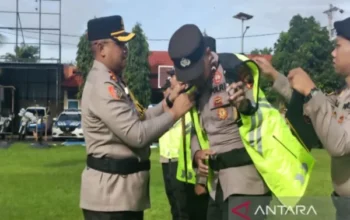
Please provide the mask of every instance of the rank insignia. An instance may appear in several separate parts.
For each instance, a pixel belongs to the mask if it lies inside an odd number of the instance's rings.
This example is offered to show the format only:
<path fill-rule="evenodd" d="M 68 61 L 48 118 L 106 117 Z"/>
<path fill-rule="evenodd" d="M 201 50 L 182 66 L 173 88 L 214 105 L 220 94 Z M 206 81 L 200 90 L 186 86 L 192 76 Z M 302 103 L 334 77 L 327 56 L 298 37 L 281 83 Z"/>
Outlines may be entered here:
<path fill-rule="evenodd" d="M 113 72 L 109 71 L 110 77 L 111 80 L 115 82 L 118 82 L 118 78 L 116 76 Z"/>
<path fill-rule="evenodd" d="M 222 84 L 221 83 L 223 76 L 221 72 L 217 71 L 214 75 L 213 79 L 213 83 L 216 85 Z"/>
<path fill-rule="evenodd" d="M 113 99 L 118 100 L 120 100 L 120 96 L 117 91 L 115 87 L 111 85 L 112 86 L 108 86 L 108 90 L 110 95 L 111 95 Z"/>
<path fill-rule="evenodd" d="M 224 120 L 228 117 L 228 113 L 226 109 L 224 108 L 220 108 L 218 109 L 217 110 L 217 114 L 219 119 Z"/>
<path fill-rule="evenodd" d="M 344 116 L 343 115 L 339 117 L 338 122 L 339 124 L 343 123 L 344 119 Z"/>
<path fill-rule="evenodd" d="M 219 107 L 223 105 L 222 97 L 218 96 L 217 96 L 215 97 L 214 98 L 214 107 Z"/>

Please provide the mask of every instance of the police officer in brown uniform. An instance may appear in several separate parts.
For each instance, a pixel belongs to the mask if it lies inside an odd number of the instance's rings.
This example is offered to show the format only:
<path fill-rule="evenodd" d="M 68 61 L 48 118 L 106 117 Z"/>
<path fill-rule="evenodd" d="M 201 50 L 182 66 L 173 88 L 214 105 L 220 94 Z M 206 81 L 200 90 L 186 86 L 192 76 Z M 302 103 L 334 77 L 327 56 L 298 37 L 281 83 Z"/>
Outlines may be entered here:
<path fill-rule="evenodd" d="M 150 207 L 149 189 L 150 151 L 150 143 L 158 138 L 170 128 L 192 105 L 188 95 L 182 94 L 178 96 L 174 92 L 170 98 L 174 102 L 171 109 L 166 107 L 165 100 L 155 107 L 143 112 L 138 112 L 125 84 L 121 80 L 121 73 L 126 64 L 127 50 L 126 43 L 132 39 L 136 34 L 124 31 L 123 20 L 121 16 L 112 16 L 93 19 L 88 22 L 88 38 L 91 44 L 95 60 L 87 78 L 82 97 L 82 121 L 86 143 L 87 157 L 87 165 L 82 174 L 80 206 L 83 210 L 85 220 L 100 220 L 106 219 L 120 220 L 124 219 L 131 220 L 143 220 L 143 211 Z"/>
<path fill-rule="evenodd" d="M 208 167 L 202 162 L 212 154 L 216 154 L 210 158 L 210 165 L 215 171 L 213 186 L 213 190 L 210 194 L 207 219 L 214 220 L 241 219 L 241 217 L 231 213 L 231 209 L 242 204 L 245 201 L 249 200 L 252 202 L 249 213 L 252 219 L 264 219 L 266 216 L 254 215 L 254 211 L 259 205 L 264 206 L 270 203 L 271 198 L 269 190 L 249 158 L 242 142 L 238 129 L 238 120 L 235 108 L 228 103 L 228 95 L 225 89 L 220 89 L 221 85 L 226 86 L 224 72 L 221 66 L 219 65 L 216 72 L 211 71 L 213 58 L 214 60 L 218 56 L 205 46 L 203 36 L 198 27 L 192 24 L 188 24 L 181 27 L 174 33 L 170 40 L 169 47 L 169 54 L 174 63 L 176 76 L 178 80 L 196 86 L 198 90 L 198 96 L 196 99 L 196 106 L 199 112 L 200 122 L 203 129 L 207 134 L 210 146 L 210 151 L 201 150 L 197 136 L 193 136 L 191 146 L 195 162 L 199 169 L 201 176 L 207 174 Z M 242 111 L 247 111 L 250 109 L 239 109 Z"/>
<path fill-rule="evenodd" d="M 350 123 L 350 17 L 342 21 L 335 22 L 334 26 L 337 32 L 336 47 L 332 53 L 335 70 L 345 79 L 347 85 L 338 96 L 327 96 L 320 91 L 305 71 L 300 68 L 293 69 L 288 73 L 288 78 L 274 69 L 268 61 L 262 58 L 254 59 L 266 75 L 274 80 L 273 88 L 286 99 L 287 103 L 291 102 L 293 89 L 304 96 L 304 114 L 309 117 L 318 137 L 322 143 L 323 146 L 331 156 L 331 172 L 334 190 L 332 197 L 334 205 L 336 209 L 337 220 L 350 220 Z M 288 111 L 293 111 L 294 106 L 289 106 Z"/>

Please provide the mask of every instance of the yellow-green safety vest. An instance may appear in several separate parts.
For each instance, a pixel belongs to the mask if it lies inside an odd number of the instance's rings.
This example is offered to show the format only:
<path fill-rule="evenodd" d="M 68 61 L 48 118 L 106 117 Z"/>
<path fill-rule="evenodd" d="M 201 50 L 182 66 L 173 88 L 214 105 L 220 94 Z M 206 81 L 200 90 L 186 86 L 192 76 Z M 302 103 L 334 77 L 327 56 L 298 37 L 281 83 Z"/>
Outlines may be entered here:
<path fill-rule="evenodd" d="M 181 124 L 181 119 L 174 124 L 172 128 L 169 129 L 169 131 L 159 138 L 159 145 L 160 155 L 165 158 L 169 159 L 173 159 L 178 158 L 179 154 L 179 149 L 182 143 L 181 140 L 181 133 L 182 129 Z"/>
<path fill-rule="evenodd" d="M 193 129 L 191 115 L 189 112 L 181 119 L 182 127 L 181 131 L 179 134 L 178 139 L 181 140 L 181 144 L 179 150 L 179 154 L 177 172 L 177 176 L 176 176 L 178 180 L 184 182 L 194 184 L 196 183 L 196 176 L 193 167 L 193 163 L 191 153 L 191 137 L 192 127 Z"/>
<path fill-rule="evenodd" d="M 176 122 L 172 128 L 162 136 L 159 140 L 160 155 L 168 159 L 172 159 L 177 158 L 178 162 L 176 178 L 180 181 L 195 184 L 196 180 L 195 171 L 194 173 L 193 167 L 190 144 L 191 140 L 192 122 L 190 113 L 187 113 L 186 115 Z"/>
<path fill-rule="evenodd" d="M 314 165 L 315 161 L 313 157 L 307 149 L 292 133 L 284 118 L 282 117 L 277 109 L 273 108 L 267 100 L 263 92 L 259 87 L 259 78 L 260 74 L 259 69 L 255 62 L 240 54 L 235 54 L 237 58 L 244 62 L 249 66 L 253 73 L 254 80 L 253 91 L 254 100 L 258 108 L 256 112 L 252 115 L 240 115 L 242 123 L 239 129 L 242 141 L 256 168 L 270 189 L 283 205 L 294 207 L 305 193 Z M 191 112 L 195 129 L 202 149 L 209 149 L 209 143 L 206 135 L 201 128 L 199 121 L 198 112 L 192 108 Z M 211 190 L 212 172 L 209 172 L 208 181 L 208 189 Z"/>

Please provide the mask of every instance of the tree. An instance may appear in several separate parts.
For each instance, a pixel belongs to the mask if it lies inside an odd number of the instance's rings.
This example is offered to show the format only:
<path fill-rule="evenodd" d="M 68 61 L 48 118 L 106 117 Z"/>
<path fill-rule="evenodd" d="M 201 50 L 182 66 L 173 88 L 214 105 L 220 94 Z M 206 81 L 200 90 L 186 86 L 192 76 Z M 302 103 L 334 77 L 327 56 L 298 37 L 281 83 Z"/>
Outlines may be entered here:
<path fill-rule="evenodd" d="M 268 55 L 272 55 L 273 49 L 271 48 L 266 47 L 262 49 L 255 49 L 249 54 L 254 55 L 266 55 L 264 54 Z"/>
<path fill-rule="evenodd" d="M 77 56 L 76 58 L 77 68 L 82 74 L 83 82 L 79 89 L 79 91 L 77 95 L 77 98 L 81 98 L 86 79 L 89 72 L 92 66 L 94 59 L 93 54 L 91 50 L 90 42 L 89 42 L 87 37 L 87 33 L 84 33 L 80 38 L 80 40 L 78 44 Z"/>
<path fill-rule="evenodd" d="M 342 82 L 334 72 L 332 65 L 332 60 L 331 53 L 334 47 L 333 43 L 329 39 L 328 32 L 325 27 L 321 27 L 314 17 L 309 17 L 305 18 L 297 15 L 290 20 L 290 29 L 286 32 L 282 32 L 274 46 L 274 54 L 272 62 L 276 69 L 285 74 L 287 74 L 292 68 L 300 67 L 309 73 L 319 88 L 327 92 L 337 90 L 342 84 Z"/>
<path fill-rule="evenodd" d="M 14 52 L 16 52 L 14 54 L 10 53 L 6 53 L 3 57 L 7 62 L 37 62 L 39 59 L 39 47 L 27 45 L 26 44 L 22 44 L 19 46 L 15 46 Z"/>
<path fill-rule="evenodd" d="M 150 102 L 151 94 L 151 88 L 149 80 L 150 70 L 148 59 L 149 55 L 149 46 L 145 35 L 141 27 L 141 23 L 137 23 L 134 27 L 132 31 L 136 34 L 135 38 L 128 43 L 128 47 L 129 51 L 128 56 L 126 68 L 123 74 L 123 78 L 127 83 L 128 87 L 133 93 L 136 99 L 144 106 L 148 106 Z"/>

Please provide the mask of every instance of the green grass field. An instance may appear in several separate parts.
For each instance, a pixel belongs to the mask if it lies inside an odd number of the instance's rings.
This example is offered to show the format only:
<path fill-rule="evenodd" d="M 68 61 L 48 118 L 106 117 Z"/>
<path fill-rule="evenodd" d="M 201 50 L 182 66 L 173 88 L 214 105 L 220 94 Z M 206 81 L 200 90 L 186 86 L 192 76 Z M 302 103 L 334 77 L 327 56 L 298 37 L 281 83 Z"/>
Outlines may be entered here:
<path fill-rule="evenodd" d="M 79 201 L 80 179 L 85 161 L 85 148 L 80 146 L 62 147 L 54 147 L 50 149 L 32 149 L 26 144 L 17 144 L 6 150 L 0 150 L 0 220 L 16 220 L 20 219 L 29 220 L 77 220 L 82 219 L 81 211 L 79 208 Z M 159 155 L 156 148 L 152 153 L 151 197 L 152 208 L 146 211 L 146 220 L 170 220 L 169 207 L 167 199 L 164 190 L 161 168 L 159 161 Z M 329 158 L 324 150 L 314 150 L 313 153 L 317 162 L 307 194 L 317 196 L 329 196 L 332 190 L 331 186 L 330 177 Z M 333 209 L 329 200 L 329 205 L 323 208 L 324 215 L 333 216 Z M 307 218 L 310 219 L 322 219 L 320 218 Z M 334 219 L 330 217 L 324 219 Z"/>

